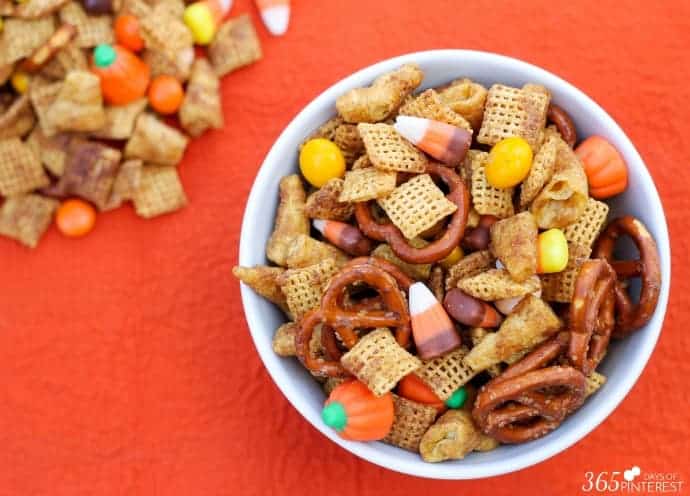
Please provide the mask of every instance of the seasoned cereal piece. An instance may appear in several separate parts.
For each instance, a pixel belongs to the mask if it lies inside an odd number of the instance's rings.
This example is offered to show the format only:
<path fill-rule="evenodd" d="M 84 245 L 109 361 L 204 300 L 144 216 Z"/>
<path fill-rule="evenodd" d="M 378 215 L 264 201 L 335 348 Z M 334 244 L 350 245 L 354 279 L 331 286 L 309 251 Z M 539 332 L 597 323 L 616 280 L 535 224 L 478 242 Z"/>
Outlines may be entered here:
<path fill-rule="evenodd" d="M 513 192 L 513 188 L 498 189 L 490 185 L 486 177 L 485 169 L 489 154 L 485 152 L 473 150 L 468 150 L 468 160 L 470 160 L 471 171 L 471 187 L 472 203 L 475 210 L 481 215 L 491 215 L 501 218 L 506 218 L 514 215 L 514 208 L 512 200 Z"/>
<path fill-rule="evenodd" d="M 351 169 L 354 170 L 369 168 L 373 168 L 373 165 L 367 154 L 364 154 L 359 157 L 355 161 L 352 165 Z"/>
<path fill-rule="evenodd" d="M 58 134 L 51 137 L 46 137 L 43 132 L 40 126 L 36 126 L 26 142 L 39 158 L 44 166 L 54 176 L 59 177 L 63 175 L 65 169 L 68 149 L 72 136 L 69 134 Z"/>
<path fill-rule="evenodd" d="M 121 140 L 128 139 L 132 136 L 136 119 L 143 112 L 147 105 L 147 99 L 142 98 L 124 105 L 110 105 L 105 107 L 105 123 L 103 127 L 92 132 L 91 135 L 99 138 L 115 140 Z"/>
<path fill-rule="evenodd" d="M 48 84 L 37 84 L 33 81 L 29 89 L 29 95 L 34 111 L 38 118 L 40 126 L 44 135 L 48 137 L 52 136 L 57 133 L 57 128 L 52 122 L 49 117 L 49 111 L 60 93 L 63 85 L 62 81 Z"/>
<path fill-rule="evenodd" d="M 315 191 L 308 196 L 306 201 L 305 212 L 309 218 L 316 219 L 323 219 L 343 221 L 349 220 L 353 216 L 354 206 L 352 203 L 339 201 L 339 196 L 343 190 L 344 182 L 342 178 L 332 178 L 319 189 Z"/>
<path fill-rule="evenodd" d="M 467 383 L 478 373 L 465 364 L 464 359 L 468 352 L 466 348 L 462 347 L 451 352 L 428 361 L 424 361 L 422 366 L 416 373 L 434 392 L 442 401 L 446 400 L 459 388 Z"/>
<path fill-rule="evenodd" d="M 191 62 L 188 62 L 184 57 L 180 57 L 179 65 L 175 60 L 171 59 L 163 52 L 151 49 L 145 49 L 141 55 L 142 60 L 150 67 L 151 75 L 151 79 L 163 75 L 171 76 L 182 82 L 186 81 L 189 77 L 191 70 Z"/>
<path fill-rule="evenodd" d="M 202 134 L 206 129 L 211 128 L 220 129 L 223 125 L 223 116 L 220 98 L 218 77 L 206 59 L 200 58 L 193 63 L 183 102 L 179 110 L 179 117 L 183 128 L 191 135 L 196 137 Z"/>
<path fill-rule="evenodd" d="M 419 403 L 393 394 L 394 410 L 394 421 L 389 432 L 382 441 L 389 444 L 417 453 L 419 449 L 420 442 L 424 434 L 433 423 L 437 414 L 437 410 L 432 406 Z"/>
<path fill-rule="evenodd" d="M 280 180 L 280 200 L 276 216 L 275 227 L 266 247 L 267 258 L 278 265 L 285 266 L 292 241 L 300 234 L 308 236 L 310 227 L 308 218 L 305 212 L 305 192 L 299 175 L 289 175 Z"/>
<path fill-rule="evenodd" d="M 327 139 L 334 142 L 336 129 L 344 123 L 344 120 L 339 116 L 335 116 L 327 121 L 316 130 L 312 133 L 301 143 L 299 147 L 300 151 L 305 144 L 310 140 L 320 138 Z"/>
<path fill-rule="evenodd" d="M 295 336 L 299 326 L 293 322 L 289 322 L 281 325 L 274 334 L 272 341 L 272 349 L 277 355 L 285 357 L 296 356 Z"/>
<path fill-rule="evenodd" d="M 341 363 L 344 368 L 355 376 L 367 386 L 376 396 L 380 396 L 392 390 L 400 379 L 419 368 L 421 364 L 420 360 L 408 352 L 398 344 L 388 328 L 379 328 L 359 339 L 356 345 L 341 357 Z"/>
<path fill-rule="evenodd" d="M 40 239 L 52 222 L 53 214 L 60 203 L 55 200 L 35 194 L 8 197 L 0 208 L 0 234 L 16 240 L 26 246 L 32 248 L 36 247 Z"/>
<path fill-rule="evenodd" d="M 478 327 L 474 327 L 469 330 L 470 339 L 471 339 L 473 347 L 477 346 L 486 336 L 492 332 L 485 328 Z M 486 371 L 491 377 L 495 377 L 501 374 L 502 369 L 500 364 L 495 364 L 488 368 Z"/>
<path fill-rule="evenodd" d="M 159 3 L 153 6 L 149 13 L 139 18 L 140 24 L 140 34 L 144 41 L 146 49 L 157 52 L 163 55 L 183 74 L 188 74 L 194 59 L 193 39 L 190 31 L 180 17 L 173 16 L 164 3 Z"/>
<path fill-rule="evenodd" d="M 0 195 L 5 197 L 23 194 L 48 185 L 49 180 L 44 171 L 38 156 L 32 151 L 31 147 L 17 138 L 0 140 Z"/>
<path fill-rule="evenodd" d="M 34 126 L 36 119 L 32 110 L 28 95 L 24 94 L 17 98 L 13 102 L 4 112 L 0 110 L 0 139 L 16 138 L 20 138 L 27 134 Z"/>
<path fill-rule="evenodd" d="M 348 166 L 352 165 L 356 159 L 363 154 L 365 150 L 363 141 L 357 129 L 357 126 L 352 124 L 342 124 L 335 129 L 333 139 L 334 143 L 340 148 L 344 157 L 345 161 Z"/>
<path fill-rule="evenodd" d="M 363 140 L 367 154 L 373 165 L 377 168 L 384 171 L 396 171 L 420 173 L 424 172 L 428 161 L 424 154 L 402 137 L 393 126 L 386 124 L 370 124 L 362 123 L 357 126 L 358 131 Z"/>
<path fill-rule="evenodd" d="M 95 131 L 105 126 L 106 120 L 101 92 L 99 77 L 87 71 L 71 71 L 67 76 L 52 106 L 48 109 L 46 117 L 58 130 L 84 132 Z"/>
<path fill-rule="evenodd" d="M 289 244 L 285 263 L 288 268 L 303 268 L 317 263 L 326 259 L 332 259 L 338 267 L 343 265 L 350 259 L 346 254 L 334 246 L 314 239 L 307 235 L 299 234 L 292 238 L 290 245 Z"/>
<path fill-rule="evenodd" d="M 287 304 L 290 311 L 296 321 L 302 318 L 305 313 L 320 306 L 323 293 L 332 277 L 339 270 L 332 259 L 327 259 L 308 267 L 296 269 L 288 269 L 280 278 L 280 285 L 282 290 L 286 297 Z"/>
<path fill-rule="evenodd" d="M 151 13 L 152 8 L 149 2 L 145 0 L 122 0 L 121 5 L 120 14 L 130 14 L 136 17 L 141 18 L 146 16 Z"/>
<path fill-rule="evenodd" d="M 594 370 L 586 379 L 585 394 L 585 398 L 590 396 L 597 391 L 600 387 L 604 385 L 607 379 L 604 375 Z"/>
<path fill-rule="evenodd" d="M 76 195 L 95 204 L 101 210 L 106 210 L 113 185 L 119 169 L 121 155 L 120 151 L 101 144 L 80 139 L 74 139 L 69 142 L 65 167 L 64 171 L 58 182 L 53 189 L 53 194 L 60 196 Z"/>
<path fill-rule="evenodd" d="M 533 91 L 529 87 L 520 89 L 498 84 L 494 84 L 489 90 L 486 100 L 483 121 L 477 137 L 478 142 L 492 146 L 503 139 L 516 136 L 525 139 L 530 145 L 535 152 L 540 144 L 540 134 L 546 123 L 546 118 L 549 102 L 549 96 L 541 92 Z"/>
<path fill-rule="evenodd" d="M 151 114 L 144 112 L 136 119 L 134 131 L 127 143 L 124 150 L 125 158 L 138 158 L 144 161 L 159 165 L 175 165 L 180 162 L 189 141 L 187 137 L 172 127 L 164 123 Z"/>
<path fill-rule="evenodd" d="M 143 161 L 136 159 L 131 159 L 122 163 L 116 176 L 108 202 L 103 210 L 111 210 L 120 207 L 126 201 L 132 201 L 141 183 L 141 177 L 143 169 Z"/>
<path fill-rule="evenodd" d="M 476 298 L 486 301 L 493 301 L 521 296 L 532 293 L 538 292 L 541 288 L 541 283 L 538 275 L 533 275 L 520 282 L 511 277 L 507 270 L 503 269 L 491 269 L 470 277 L 464 278 L 458 281 L 457 287 L 467 294 Z"/>
<path fill-rule="evenodd" d="M 427 462 L 440 462 L 446 460 L 462 459 L 469 453 L 478 448 L 482 443 L 482 434 L 473 421 L 471 414 L 462 410 L 448 410 L 430 427 L 422 437 L 419 449 L 422 458 Z"/>
<path fill-rule="evenodd" d="M 484 86 L 466 78 L 453 81 L 448 87 L 439 90 L 439 96 L 451 109 L 460 115 L 465 118 L 475 132 L 480 129 L 484 113 L 484 108 L 486 99 L 488 92 Z"/>
<path fill-rule="evenodd" d="M 537 266 L 537 248 L 538 228 L 533 215 L 529 212 L 523 212 L 519 214 L 497 222 L 491 226 L 491 251 L 502 263 L 515 281 L 522 282 L 536 274 Z"/>
<path fill-rule="evenodd" d="M 262 58 L 262 51 L 260 42 L 249 15 L 245 14 L 228 20 L 221 25 L 208 48 L 208 52 L 211 63 L 218 76 L 222 76 L 238 68 L 252 64 Z"/>
<path fill-rule="evenodd" d="M 568 225 L 563 231 L 567 241 L 582 246 L 591 247 L 599 235 L 605 224 L 609 210 L 609 206 L 605 203 L 596 200 L 590 197 L 587 201 L 586 207 L 583 213 L 576 222 Z"/>
<path fill-rule="evenodd" d="M 557 152 L 559 139 L 553 138 L 548 138 L 535 155 L 528 175 L 522 184 L 520 194 L 520 208 L 527 208 L 532 201 L 546 184 L 550 181 L 555 169 Z"/>
<path fill-rule="evenodd" d="M 76 36 L 77 32 L 76 28 L 70 24 L 62 24 L 51 36 L 46 42 L 33 51 L 31 55 L 22 62 L 21 66 L 25 71 L 33 73 L 38 71 L 48 62 L 53 59 L 56 53 L 68 44 Z"/>
<path fill-rule="evenodd" d="M 363 122 L 374 123 L 387 119 L 420 84 L 424 76 L 422 72 L 416 64 L 405 64 L 397 70 L 378 77 L 370 87 L 350 90 L 336 100 L 336 107 L 339 113 L 347 122 L 358 123 Z"/>
<path fill-rule="evenodd" d="M 4 20 L 2 32 L 0 34 L 0 66 L 13 63 L 30 55 L 36 49 L 45 43 L 53 33 L 55 29 L 53 16 L 49 16 L 44 18 L 32 20 L 28 20 L 16 18 L 9 18 Z"/>
<path fill-rule="evenodd" d="M 13 12 L 13 16 L 25 19 L 37 19 L 42 18 L 59 10 L 69 0 L 26 0 L 26 1 L 17 5 Z"/>
<path fill-rule="evenodd" d="M 133 200 L 136 213 L 141 217 L 150 218 L 178 210 L 187 205 L 187 199 L 176 168 L 172 166 L 162 166 L 146 165 L 142 171 L 140 185 L 135 194 Z"/>
<path fill-rule="evenodd" d="M 543 229 L 555 228 L 563 228 L 576 221 L 583 213 L 587 207 L 588 191 L 588 184 L 582 163 L 575 153 L 565 142 L 561 141 L 558 147 L 556 159 L 555 171 L 551 179 L 532 202 L 530 210 L 535 216 L 538 226 Z"/>
<path fill-rule="evenodd" d="M 112 26 L 112 17 L 108 15 L 88 15 L 83 8 L 80 2 L 72 1 L 64 5 L 59 12 L 60 20 L 64 23 L 71 24 L 77 28 L 77 36 L 75 40 L 76 45 L 81 48 L 89 48 L 94 47 L 100 44 L 111 44 L 114 40 L 114 34 Z"/>
<path fill-rule="evenodd" d="M 472 128 L 468 122 L 464 117 L 457 113 L 446 103 L 441 98 L 436 91 L 432 89 L 428 89 L 415 97 L 411 97 L 400 107 L 399 114 L 430 119 L 458 127 L 472 132 Z"/>
<path fill-rule="evenodd" d="M 471 277 L 490 269 L 494 266 L 495 259 L 489 250 L 485 250 L 472 253 L 464 257 L 448 269 L 445 282 L 445 289 L 448 290 L 457 287 L 457 283 L 462 279 Z"/>
<path fill-rule="evenodd" d="M 472 369 L 478 372 L 486 369 L 507 359 L 514 354 L 532 348 L 560 330 L 562 324 L 549 305 L 539 298 L 528 294 L 503 322 L 497 332 L 488 334 L 478 345 L 473 348 L 464 359 L 464 363 Z"/>
<path fill-rule="evenodd" d="M 414 279 L 420 281 L 425 281 L 429 279 L 431 271 L 431 264 L 410 264 L 402 260 L 396 255 L 388 244 L 381 244 L 372 251 L 371 255 L 383 259 L 392 263 L 401 269 L 405 274 Z M 410 241 L 410 245 L 417 248 L 420 248 L 427 245 L 427 242 L 420 238 L 415 238 Z"/>
<path fill-rule="evenodd" d="M 591 252 L 590 247 L 568 242 L 568 262 L 564 270 L 557 273 L 545 274 L 541 276 L 543 292 L 542 296 L 544 300 L 570 303 L 573 294 L 575 283 L 581 267 L 584 262 L 589 259 Z"/>
<path fill-rule="evenodd" d="M 429 174 L 423 174 L 414 177 L 396 188 L 391 194 L 377 201 L 393 223 L 407 239 L 412 239 L 435 225 L 441 220 L 457 210 L 457 206 L 446 198 L 444 194 L 434 183 Z"/>
<path fill-rule="evenodd" d="M 396 187 L 396 172 L 383 171 L 373 167 L 353 170 L 346 172 L 342 190 L 339 197 L 339 202 L 361 202 L 384 197 L 390 194 Z"/>
<path fill-rule="evenodd" d="M 247 267 L 235 266 L 232 270 L 233 275 L 251 288 L 257 293 L 278 306 L 287 314 L 289 314 L 286 297 L 280 286 L 280 278 L 285 273 L 285 269 L 278 267 L 263 266 Z"/>

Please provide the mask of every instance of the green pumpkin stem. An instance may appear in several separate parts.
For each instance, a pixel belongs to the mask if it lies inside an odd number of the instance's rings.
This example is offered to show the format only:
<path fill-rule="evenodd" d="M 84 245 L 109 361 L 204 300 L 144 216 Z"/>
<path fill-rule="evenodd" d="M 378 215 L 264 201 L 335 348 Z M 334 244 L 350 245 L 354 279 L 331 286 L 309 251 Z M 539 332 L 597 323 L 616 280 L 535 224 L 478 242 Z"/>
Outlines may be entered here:
<path fill-rule="evenodd" d="M 343 406 L 340 402 L 334 401 L 324 406 L 322 413 L 322 418 L 325 424 L 333 428 L 337 431 L 342 431 L 347 424 L 347 415 Z"/>
<path fill-rule="evenodd" d="M 117 56 L 115 49 L 111 45 L 107 44 L 100 44 L 95 48 L 93 53 L 95 65 L 100 68 L 107 68 L 116 60 Z"/>

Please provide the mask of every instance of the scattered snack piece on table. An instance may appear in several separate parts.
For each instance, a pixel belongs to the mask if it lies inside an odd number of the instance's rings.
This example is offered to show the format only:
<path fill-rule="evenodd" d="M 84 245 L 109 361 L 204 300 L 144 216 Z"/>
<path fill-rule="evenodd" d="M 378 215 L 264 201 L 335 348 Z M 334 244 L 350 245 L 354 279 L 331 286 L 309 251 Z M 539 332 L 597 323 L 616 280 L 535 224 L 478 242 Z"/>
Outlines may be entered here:
<path fill-rule="evenodd" d="M 59 231 L 67 237 L 77 238 L 82 237 L 89 233 L 94 227 L 96 220 L 96 212 L 92 205 L 80 199 L 70 199 L 61 204 L 56 213 L 56 224 Z"/>
<path fill-rule="evenodd" d="M 269 32 L 275 36 L 280 36 L 286 33 L 288 27 L 290 15 L 290 0 L 254 0 L 259 10 L 262 20 Z"/>
<path fill-rule="evenodd" d="M 322 420 L 348 439 L 381 441 L 418 453 L 428 463 L 459 459 L 506 444 L 524 442 L 547 435 L 603 384 L 606 378 L 597 370 L 611 339 L 621 339 L 645 325 L 654 314 L 661 285 L 659 253 L 650 233 L 637 219 L 627 216 L 608 222 L 609 206 L 595 197 L 604 198 L 625 190 L 627 170 L 617 151 L 591 137 L 578 146 L 574 124 L 565 110 L 552 102 L 548 89 L 534 83 L 515 88 L 495 83 L 489 90 L 466 78 L 414 95 L 424 76 L 416 65 L 408 64 L 376 79 L 369 87 L 350 90 L 336 100 L 336 115 L 315 130 L 305 130 L 299 161 L 302 174 L 283 177 L 275 228 L 266 248 L 267 258 L 278 267 L 235 268 L 235 275 L 285 311 L 289 322 L 275 332 L 273 347 L 280 356 L 296 356 L 329 394 Z M 617 238 L 628 234 L 639 249 L 640 259 L 621 261 L 613 256 Z M 627 279 L 640 277 L 642 287 L 638 304 L 628 292 Z M 224 42 L 230 45 L 232 26 L 225 27 Z M 428 143 L 430 128 L 444 129 Z M 471 132 L 480 145 L 472 149 Z M 466 137 L 453 145 L 453 135 Z"/>

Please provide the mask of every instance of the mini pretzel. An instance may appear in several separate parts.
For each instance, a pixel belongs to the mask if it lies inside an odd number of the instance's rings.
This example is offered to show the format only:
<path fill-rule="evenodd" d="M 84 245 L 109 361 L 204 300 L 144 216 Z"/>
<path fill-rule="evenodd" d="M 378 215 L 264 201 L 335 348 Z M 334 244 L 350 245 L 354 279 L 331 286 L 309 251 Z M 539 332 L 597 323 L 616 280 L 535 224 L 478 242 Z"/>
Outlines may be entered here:
<path fill-rule="evenodd" d="M 652 317 L 658 301 L 661 285 L 661 272 L 659 255 L 656 243 L 644 225 L 638 220 L 630 215 L 613 220 L 600 236 L 595 245 L 592 257 L 607 259 L 620 279 L 614 283 L 614 287 L 616 314 L 616 320 L 613 337 L 625 337 L 648 322 Z M 631 237 L 640 254 L 640 259 L 632 261 L 613 261 L 613 251 L 617 240 L 623 233 Z M 639 303 L 633 304 L 621 279 L 628 279 L 634 277 L 641 277 L 641 289 Z"/>
<path fill-rule="evenodd" d="M 530 371 L 504 380 L 501 375 L 485 385 L 480 391 L 475 401 L 473 416 L 484 433 L 503 443 L 521 443 L 541 437 L 560 425 L 565 416 L 581 405 L 584 400 L 585 386 L 585 375 L 571 367 L 553 366 Z M 551 388 L 565 388 L 565 391 L 557 394 L 547 394 L 538 391 Z"/>
<path fill-rule="evenodd" d="M 613 312 L 614 296 L 612 290 L 615 279 L 615 275 L 612 268 L 604 259 L 587 260 L 582 266 L 576 281 L 573 297 L 570 308 L 569 322 L 571 335 L 568 352 L 568 357 L 573 366 L 587 375 L 593 371 L 605 355 L 614 325 Z"/>
<path fill-rule="evenodd" d="M 575 144 L 577 140 L 577 135 L 574 123 L 567 112 L 556 104 L 552 103 L 548 106 L 547 115 L 547 119 L 555 125 L 564 141 L 572 148 Z"/>
<path fill-rule="evenodd" d="M 398 286 L 397 278 L 404 287 L 409 287 L 410 280 L 396 268 L 388 267 L 388 263 L 374 257 L 361 257 L 348 263 L 331 280 L 321 300 L 321 307 L 307 313 L 302 319 L 295 337 L 296 352 L 299 359 L 309 370 L 318 375 L 335 377 L 349 375 L 338 360 L 341 354 L 335 335 L 336 331 L 346 348 L 350 349 L 356 344 L 359 338 L 354 329 L 369 329 L 383 327 L 394 328 L 397 342 L 404 347 L 410 342 L 410 318 L 405 298 Z M 344 296 L 347 287 L 356 283 L 365 283 L 378 291 L 380 297 L 368 299 L 366 306 L 351 305 Z M 314 357 L 310 351 L 309 345 L 315 328 L 319 324 L 323 324 L 322 337 L 322 344 L 328 353 L 331 360 L 325 360 Z M 390 269 L 395 276 L 388 273 L 385 268 Z"/>
<path fill-rule="evenodd" d="M 381 224 L 377 223 L 372 216 L 370 202 L 358 202 L 355 207 L 355 215 L 360 228 L 364 234 L 373 239 L 387 242 L 398 257 L 406 262 L 414 264 L 423 264 L 436 262 L 444 258 L 459 244 L 464 232 L 469 210 L 469 195 L 464 184 L 458 175 L 449 168 L 437 164 L 429 163 L 426 167 L 425 173 L 441 179 L 451 190 L 445 197 L 457 206 L 457 210 L 453 214 L 444 234 L 439 238 L 422 248 L 415 248 L 411 246 L 398 228 L 391 223 Z"/>

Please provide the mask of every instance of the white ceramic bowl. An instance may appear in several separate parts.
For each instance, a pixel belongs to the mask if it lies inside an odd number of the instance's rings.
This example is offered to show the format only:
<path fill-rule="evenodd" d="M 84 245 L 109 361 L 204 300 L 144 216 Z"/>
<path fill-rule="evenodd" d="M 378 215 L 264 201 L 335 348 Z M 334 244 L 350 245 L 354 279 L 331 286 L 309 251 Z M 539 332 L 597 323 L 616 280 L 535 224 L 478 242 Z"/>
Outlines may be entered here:
<path fill-rule="evenodd" d="M 278 187 L 281 177 L 296 171 L 298 162 L 298 144 L 335 113 L 335 99 L 351 88 L 366 86 L 378 76 L 408 62 L 418 62 L 425 74 L 423 88 L 438 86 L 460 76 L 467 76 L 488 86 L 496 82 L 519 87 L 528 82 L 543 84 L 552 92 L 553 100 L 569 112 L 577 126 L 579 136 L 600 135 L 612 142 L 623 155 L 629 167 L 630 177 L 628 191 L 611 202 L 612 216 L 630 214 L 642 219 L 659 245 L 662 273 L 662 288 L 656 312 L 648 324 L 627 339 L 613 343 L 600 369 L 609 378 L 606 384 L 556 430 L 543 438 L 522 445 L 504 446 L 486 453 L 473 453 L 463 460 L 432 464 L 423 462 L 418 455 L 379 442 L 365 443 L 344 441 L 319 418 L 325 393 L 296 359 L 282 358 L 274 354 L 271 347 L 272 334 L 285 319 L 279 310 L 243 284 L 241 292 L 247 321 L 257 349 L 270 375 L 287 398 L 310 423 L 335 443 L 358 456 L 386 468 L 412 475 L 440 479 L 473 479 L 503 474 L 536 464 L 564 450 L 585 436 L 607 417 L 629 392 L 648 361 L 660 333 L 667 303 L 670 283 L 670 251 L 666 220 L 658 194 L 646 167 L 632 143 L 609 115 L 591 99 L 567 82 L 544 70 L 524 62 L 496 54 L 462 50 L 436 50 L 409 54 L 384 61 L 359 71 L 332 86 L 307 105 L 290 123 L 272 147 L 257 176 L 249 197 L 243 221 L 238 262 L 245 267 L 266 263 L 265 246 L 272 229 L 278 198 Z"/>

